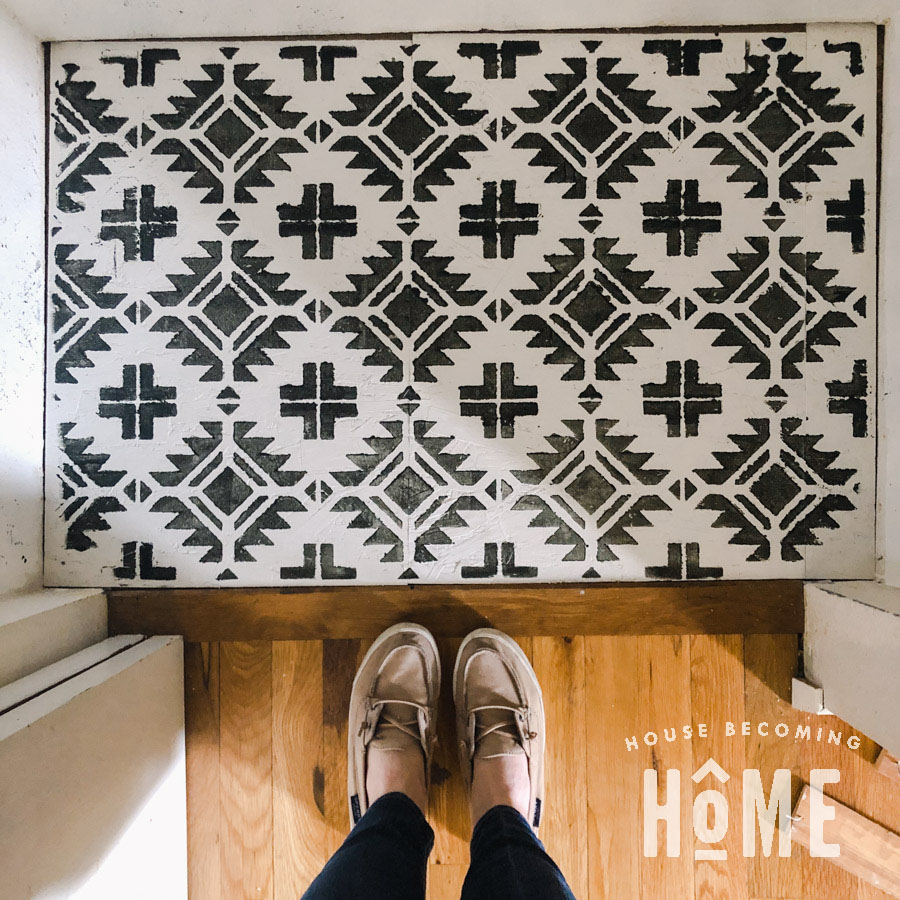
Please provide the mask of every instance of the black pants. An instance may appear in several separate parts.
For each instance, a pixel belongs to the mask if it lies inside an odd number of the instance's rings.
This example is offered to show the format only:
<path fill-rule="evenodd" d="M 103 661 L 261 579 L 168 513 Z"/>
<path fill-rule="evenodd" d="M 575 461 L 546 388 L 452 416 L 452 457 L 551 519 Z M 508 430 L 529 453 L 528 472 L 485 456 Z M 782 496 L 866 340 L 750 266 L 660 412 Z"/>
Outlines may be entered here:
<path fill-rule="evenodd" d="M 379 798 L 368 810 L 304 895 L 302 900 L 425 900 L 426 861 L 434 844 L 434 833 L 415 803 L 402 793 L 392 793 Z M 521 814 L 511 807 L 498 806 L 489 810 L 476 824 L 471 843 L 471 863 L 462 891 L 463 900 L 575 900 L 562 874 Z"/>

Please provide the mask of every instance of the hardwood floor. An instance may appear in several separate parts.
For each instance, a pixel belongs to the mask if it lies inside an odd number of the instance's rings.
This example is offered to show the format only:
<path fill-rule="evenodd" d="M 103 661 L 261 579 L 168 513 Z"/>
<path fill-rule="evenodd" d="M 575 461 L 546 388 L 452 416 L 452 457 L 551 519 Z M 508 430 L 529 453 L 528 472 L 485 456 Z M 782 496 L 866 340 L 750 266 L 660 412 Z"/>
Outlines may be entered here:
<path fill-rule="evenodd" d="M 794 845 L 790 859 L 742 856 L 741 770 L 759 767 L 767 792 L 776 768 L 792 769 L 795 795 L 813 767 L 838 767 L 842 778 L 827 793 L 889 828 L 900 831 L 900 785 L 874 771 L 877 748 L 864 738 L 857 752 L 845 747 L 851 728 L 835 719 L 797 713 L 787 700 L 797 658 L 796 634 L 698 635 L 618 635 L 530 636 L 519 639 L 543 683 L 549 730 L 548 783 L 542 839 L 562 868 L 578 898 L 710 898 L 764 900 L 768 898 L 874 900 L 888 896 Z M 297 899 L 346 834 L 346 709 L 353 675 L 368 639 L 186 644 L 186 697 L 190 897 L 194 900 Z M 457 899 L 468 860 L 468 817 L 455 757 L 447 676 L 431 797 L 431 820 L 437 836 L 429 871 L 429 897 L 435 900 Z M 682 854 L 667 858 L 664 835 L 656 859 L 642 856 L 642 772 L 649 767 L 682 771 Z M 728 798 L 731 826 L 722 844 L 728 861 L 694 861 L 691 797 L 711 783 L 693 784 L 690 775 L 711 756 L 732 776 L 721 789 Z M 792 740 L 797 725 L 842 732 L 842 745 Z M 707 724 L 707 739 L 665 741 L 663 729 Z M 658 745 L 626 751 L 626 738 L 652 731 L 659 735 Z M 445 673 L 450 673 L 459 638 L 439 638 Z M 778 722 L 789 725 L 791 738 L 771 737 Z M 725 722 L 738 723 L 738 737 L 725 737 Z M 770 737 L 760 737 L 755 726 L 768 721 Z M 739 733 L 743 721 L 752 723 L 749 737 Z"/>

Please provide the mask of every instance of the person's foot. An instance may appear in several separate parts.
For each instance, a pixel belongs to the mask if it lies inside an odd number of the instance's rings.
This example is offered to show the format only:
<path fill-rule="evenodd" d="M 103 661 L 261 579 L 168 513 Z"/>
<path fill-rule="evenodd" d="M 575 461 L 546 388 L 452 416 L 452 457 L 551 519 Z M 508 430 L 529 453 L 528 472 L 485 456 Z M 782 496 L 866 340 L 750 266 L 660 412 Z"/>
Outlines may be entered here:
<path fill-rule="evenodd" d="M 537 831 L 540 822 L 543 791 L 545 728 L 540 686 L 528 659 L 513 638 L 493 629 L 479 629 L 468 636 L 461 645 L 455 666 L 453 683 L 461 766 L 468 794 L 473 825 L 492 807 L 501 805 L 516 808 Z"/>
<path fill-rule="evenodd" d="M 426 629 L 416 624 L 402 623 L 384 631 L 368 651 L 355 677 L 350 702 L 348 744 L 348 794 L 352 824 L 356 823 L 375 800 L 388 793 L 400 792 L 411 798 L 424 813 L 427 807 L 428 770 L 436 737 L 435 726 L 436 705 L 440 687 L 440 663 L 434 639 Z"/>

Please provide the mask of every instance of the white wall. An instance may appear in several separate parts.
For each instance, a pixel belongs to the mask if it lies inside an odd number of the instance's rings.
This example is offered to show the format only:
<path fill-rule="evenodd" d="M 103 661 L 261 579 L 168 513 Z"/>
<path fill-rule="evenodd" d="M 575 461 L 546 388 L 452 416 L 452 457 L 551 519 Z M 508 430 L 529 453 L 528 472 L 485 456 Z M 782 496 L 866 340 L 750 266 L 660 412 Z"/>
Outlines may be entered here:
<path fill-rule="evenodd" d="M 0 6 L 0 595 L 40 584 L 42 559 L 43 335 L 44 184 L 43 55 L 40 43 Z"/>

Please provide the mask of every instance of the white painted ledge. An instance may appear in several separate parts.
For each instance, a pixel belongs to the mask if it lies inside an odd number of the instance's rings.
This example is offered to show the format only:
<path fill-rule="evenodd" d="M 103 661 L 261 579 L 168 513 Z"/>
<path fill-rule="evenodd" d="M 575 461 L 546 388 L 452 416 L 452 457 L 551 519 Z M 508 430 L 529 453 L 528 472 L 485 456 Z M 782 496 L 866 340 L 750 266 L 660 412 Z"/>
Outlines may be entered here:
<path fill-rule="evenodd" d="M 124 898 L 128 900 L 185 900 L 187 892 L 183 693 L 183 644 L 179 637 L 152 637 L 141 642 L 33 698 L 0 717 L 0 867 L 3 900 L 100 900 Z"/>
<path fill-rule="evenodd" d="M 805 682 L 822 690 L 822 705 L 895 755 L 900 753 L 900 595 L 900 589 L 875 582 L 831 582 L 805 585 L 805 618 L 804 651 Z"/>
<path fill-rule="evenodd" d="M 105 594 L 97 589 L 49 589 L 30 593 L 0 597 L 0 688 L 86 648 L 107 637 L 107 609 Z"/>

